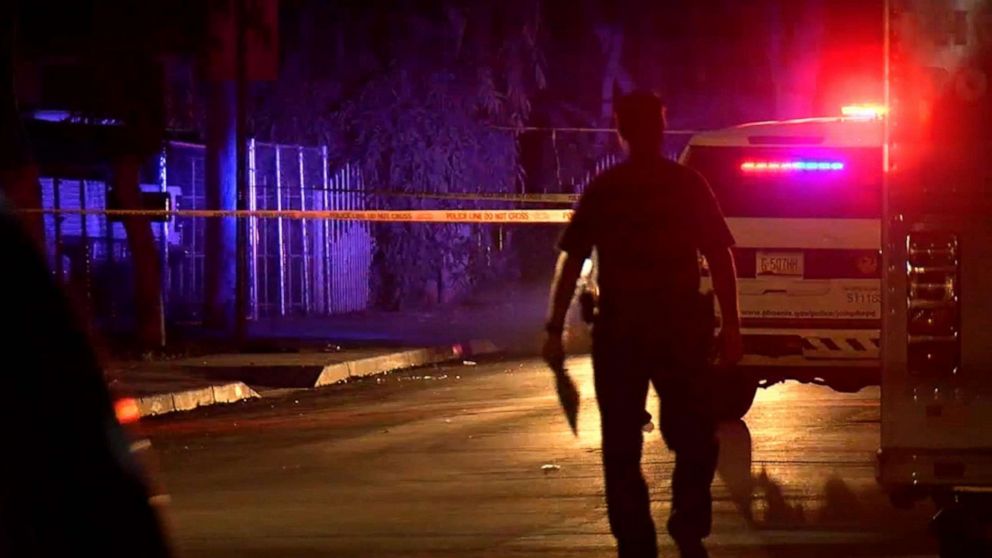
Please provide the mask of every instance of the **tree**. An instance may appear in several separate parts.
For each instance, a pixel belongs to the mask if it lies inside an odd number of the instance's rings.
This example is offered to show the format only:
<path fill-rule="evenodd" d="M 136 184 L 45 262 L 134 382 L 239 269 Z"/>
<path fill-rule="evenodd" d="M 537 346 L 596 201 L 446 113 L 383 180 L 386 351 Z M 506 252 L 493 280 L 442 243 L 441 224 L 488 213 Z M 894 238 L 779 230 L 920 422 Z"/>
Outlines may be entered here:
<path fill-rule="evenodd" d="M 373 183 L 384 189 L 417 192 L 475 191 L 480 192 L 511 192 L 520 178 L 516 138 L 492 125 L 522 125 L 530 110 L 529 93 L 546 85 L 537 45 L 540 26 L 539 2 L 519 1 L 502 3 L 448 2 L 435 15 L 411 11 L 386 23 L 388 43 L 379 47 L 384 70 L 345 105 L 338 121 L 356 156 L 364 160 Z M 380 302 L 389 307 L 434 300 L 446 302 L 457 298 L 495 269 L 490 259 L 494 250 L 489 228 L 464 225 L 380 225 L 377 229 Z M 390 201 L 392 207 L 442 208 L 450 204 L 427 200 Z"/>
<path fill-rule="evenodd" d="M 515 136 L 493 125 L 520 126 L 527 120 L 532 92 L 544 88 L 546 80 L 540 52 L 541 4 L 538 0 L 511 0 L 499 3 L 456 0 L 433 2 L 404 1 L 348 3 L 300 2 L 289 10 L 286 24 L 295 27 L 294 39 L 287 39 L 282 80 L 260 88 L 253 126 L 257 137 L 281 142 L 330 144 L 335 160 L 362 162 L 370 189 L 408 192 L 512 192 L 521 178 Z M 496 251 L 488 226 L 376 224 L 376 293 L 383 306 L 393 308 L 421 302 L 454 300 L 473 283 L 484 280 Z M 381 208 L 453 208 L 451 203 L 424 199 L 376 198 Z M 461 201 L 456 207 L 473 206 Z"/>

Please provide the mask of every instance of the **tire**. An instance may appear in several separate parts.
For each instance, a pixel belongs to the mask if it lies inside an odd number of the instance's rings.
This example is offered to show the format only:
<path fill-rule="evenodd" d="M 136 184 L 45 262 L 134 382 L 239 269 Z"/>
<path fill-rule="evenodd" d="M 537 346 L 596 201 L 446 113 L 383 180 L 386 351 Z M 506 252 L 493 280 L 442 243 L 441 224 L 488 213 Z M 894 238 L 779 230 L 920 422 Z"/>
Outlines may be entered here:
<path fill-rule="evenodd" d="M 974 541 L 959 539 L 947 536 L 939 539 L 939 558 L 974 558 L 980 556 L 985 556 L 980 544 Z"/>
<path fill-rule="evenodd" d="M 888 494 L 891 505 L 897 509 L 906 510 L 912 509 L 916 503 L 926 498 L 926 492 L 922 491 L 911 485 L 893 487 Z"/>
<path fill-rule="evenodd" d="M 835 380 L 826 382 L 826 385 L 835 391 L 841 393 L 856 393 L 872 384 L 859 378 L 852 378 L 854 379 Z"/>
<path fill-rule="evenodd" d="M 972 558 L 980 556 L 988 556 L 992 549 L 989 541 L 985 535 L 988 524 L 988 518 L 985 509 L 975 509 L 970 506 L 952 504 L 939 510 L 933 519 L 931 527 L 938 540 L 940 558 Z"/>
<path fill-rule="evenodd" d="M 752 406 L 758 386 L 757 381 L 748 373 L 740 369 L 720 370 L 717 375 L 718 379 L 716 390 L 715 415 L 719 422 L 737 421 L 743 419 Z"/>

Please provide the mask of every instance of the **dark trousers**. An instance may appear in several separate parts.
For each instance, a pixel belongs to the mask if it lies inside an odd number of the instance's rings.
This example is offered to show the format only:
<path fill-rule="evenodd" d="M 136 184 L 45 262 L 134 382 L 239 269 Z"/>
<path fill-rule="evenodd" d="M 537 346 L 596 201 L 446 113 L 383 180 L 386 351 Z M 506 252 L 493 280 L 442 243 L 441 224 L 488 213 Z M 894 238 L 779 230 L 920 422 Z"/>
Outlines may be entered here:
<path fill-rule="evenodd" d="M 645 408 L 649 385 L 653 385 L 660 398 L 660 430 L 665 443 L 675 454 L 675 465 L 672 477 L 672 510 L 668 524 L 669 532 L 681 548 L 683 542 L 696 543 L 710 533 L 712 506 L 710 488 L 716 468 L 718 447 L 711 407 L 705 344 L 684 334 L 659 335 L 629 334 L 619 331 L 602 331 L 598 325 L 594 334 L 593 362 L 596 393 L 602 421 L 602 449 L 609 524 L 618 544 L 620 558 L 657 557 L 656 528 L 651 516 L 648 488 L 641 470 L 643 436 L 641 430 L 647 419 Z"/>

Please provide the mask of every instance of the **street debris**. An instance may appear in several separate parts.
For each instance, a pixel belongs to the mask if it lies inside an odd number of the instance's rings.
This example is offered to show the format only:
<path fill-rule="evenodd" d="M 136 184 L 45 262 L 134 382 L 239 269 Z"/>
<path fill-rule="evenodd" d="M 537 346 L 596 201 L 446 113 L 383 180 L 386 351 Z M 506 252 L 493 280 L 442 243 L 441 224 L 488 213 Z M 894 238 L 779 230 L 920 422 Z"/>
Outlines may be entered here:
<path fill-rule="evenodd" d="M 440 375 L 424 375 L 402 376 L 396 377 L 400 381 L 437 381 L 444 380 L 448 378 L 448 376 L 444 374 Z"/>
<path fill-rule="evenodd" d="M 545 475 L 558 472 L 561 468 L 558 464 L 549 463 L 541 466 L 541 470 Z"/>
<path fill-rule="evenodd" d="M 463 363 L 463 365 L 468 366 L 476 366 L 478 362 L 469 360 L 464 360 Z"/>

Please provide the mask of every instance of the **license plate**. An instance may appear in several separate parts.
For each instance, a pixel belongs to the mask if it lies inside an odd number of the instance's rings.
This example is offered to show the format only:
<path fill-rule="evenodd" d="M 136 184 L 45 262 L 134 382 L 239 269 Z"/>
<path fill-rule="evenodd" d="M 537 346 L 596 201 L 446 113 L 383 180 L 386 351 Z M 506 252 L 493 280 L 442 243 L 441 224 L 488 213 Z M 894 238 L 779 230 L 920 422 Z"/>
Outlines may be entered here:
<path fill-rule="evenodd" d="M 804 273 L 804 260 L 802 252 L 770 252 L 758 251 L 756 255 L 756 276 L 768 278 L 777 277 L 789 277 L 802 278 Z"/>

